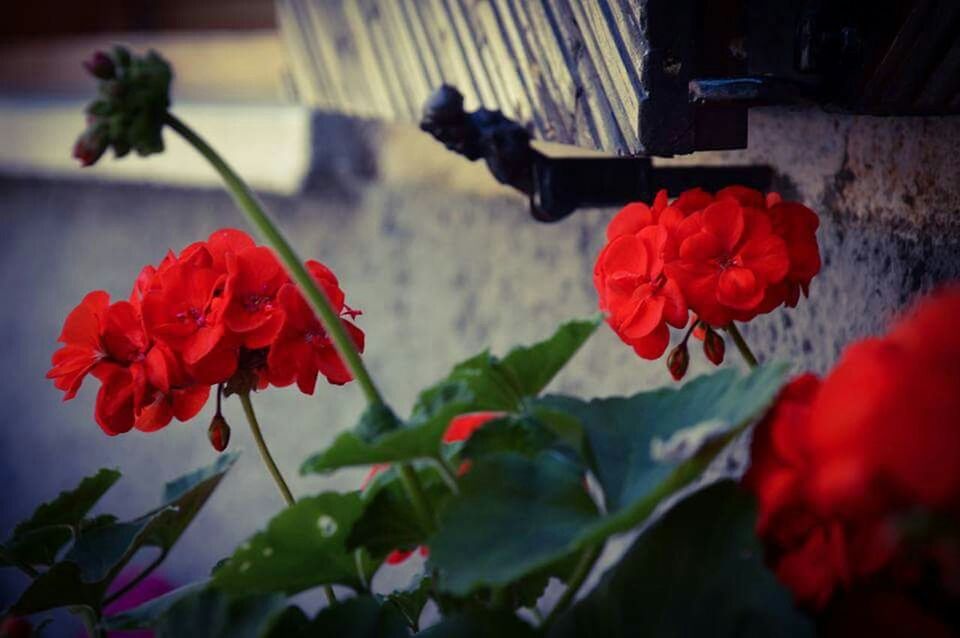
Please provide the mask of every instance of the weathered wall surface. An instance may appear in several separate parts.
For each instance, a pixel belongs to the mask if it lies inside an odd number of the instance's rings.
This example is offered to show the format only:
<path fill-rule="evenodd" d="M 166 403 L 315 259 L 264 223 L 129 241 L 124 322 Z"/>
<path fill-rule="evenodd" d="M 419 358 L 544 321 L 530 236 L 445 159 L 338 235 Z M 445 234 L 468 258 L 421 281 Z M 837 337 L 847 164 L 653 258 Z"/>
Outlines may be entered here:
<path fill-rule="evenodd" d="M 359 322 L 368 335 L 367 360 L 386 395 L 403 412 L 419 388 L 443 374 L 456 361 L 488 345 L 500 353 L 513 343 L 540 338 L 561 320 L 596 311 L 590 275 L 610 211 L 584 211 L 553 227 L 530 220 L 523 199 L 495 185 L 482 167 L 449 154 L 419 132 L 319 117 L 315 138 L 319 157 L 310 189 L 300 197 L 268 201 L 304 256 L 320 258 L 339 274 L 350 304 L 365 310 Z M 139 267 L 222 226 L 241 224 L 227 196 L 218 192 L 82 182 L 0 179 L 0 288 L 5 296 L 0 312 L 0 481 L 4 487 L 0 524 L 1 536 L 41 498 L 52 496 L 98 466 L 119 466 L 125 475 L 103 506 L 130 516 L 159 499 L 162 481 L 214 459 L 205 437 L 210 409 L 193 421 L 150 435 L 135 433 L 108 440 L 92 420 L 93 383 L 66 405 L 43 377 L 63 318 L 89 289 L 102 288 L 125 297 Z M 960 119 L 885 120 L 773 109 L 751 114 L 750 150 L 706 155 L 699 161 L 772 164 L 779 173 L 777 188 L 821 212 L 824 268 L 802 306 L 758 319 L 744 331 L 762 357 L 788 359 L 799 369 L 827 370 L 848 341 L 874 333 L 919 292 L 960 275 Z M 234 401 L 227 401 L 227 414 L 235 432 L 231 447 L 247 449 L 241 462 L 170 558 L 165 572 L 177 581 L 199 576 L 282 505 L 262 467 Z M 357 484 L 364 473 L 355 470 L 327 478 L 297 476 L 295 469 L 307 453 L 325 446 L 339 429 L 350 426 L 362 406 L 358 389 L 320 386 L 314 398 L 275 388 L 255 398 L 268 438 L 296 493 Z M 622 393 L 669 382 L 662 362 L 642 362 L 604 328 L 554 384 L 554 389 L 585 394 Z M 707 369 L 696 355 L 694 373 Z"/>

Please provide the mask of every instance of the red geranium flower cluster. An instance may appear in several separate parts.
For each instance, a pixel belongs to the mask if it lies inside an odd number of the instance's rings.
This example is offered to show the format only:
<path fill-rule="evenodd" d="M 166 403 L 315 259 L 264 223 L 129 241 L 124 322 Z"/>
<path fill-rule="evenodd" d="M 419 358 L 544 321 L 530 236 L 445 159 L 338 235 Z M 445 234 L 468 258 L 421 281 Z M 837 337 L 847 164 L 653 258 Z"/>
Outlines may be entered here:
<path fill-rule="evenodd" d="M 146 265 L 138 277 L 128 300 L 111 302 L 108 292 L 93 291 L 67 316 L 59 341 L 64 344 L 52 357 L 52 368 L 47 375 L 70 400 L 89 373 L 102 382 L 94 410 L 98 425 L 111 436 L 135 429 L 148 432 L 158 430 L 175 418 L 184 422 L 197 414 L 208 399 L 211 386 L 242 378 L 244 387 L 286 386 L 296 382 L 301 391 L 312 395 L 319 372 L 336 385 L 352 379 L 315 315 L 269 248 L 256 245 L 246 233 L 225 228 L 175 254 L 170 251 L 158 266 Z M 344 295 L 333 273 L 320 262 L 310 261 L 306 265 L 339 314 L 352 319 L 359 313 L 344 304 Z M 364 333 L 345 318 L 343 322 L 359 349 L 363 350 Z"/>
<path fill-rule="evenodd" d="M 641 203 L 629 204 L 612 219 L 607 229 L 607 243 L 595 262 L 594 279 L 600 306 L 613 330 L 643 358 L 656 359 L 663 354 L 669 342 L 669 325 L 680 329 L 688 325 L 690 310 L 704 323 L 721 329 L 735 320 L 746 321 L 783 305 L 794 307 L 821 266 L 816 236 L 819 220 L 815 213 L 801 204 L 783 201 L 777 193 L 764 194 L 749 188 L 733 186 L 712 195 L 700 189 L 687 190 L 670 204 L 665 190 L 659 192 L 652 206 Z"/>
<path fill-rule="evenodd" d="M 767 546 L 772 567 L 801 603 L 814 610 L 822 610 L 841 593 L 854 593 L 877 581 L 900 588 L 927 586 L 932 572 L 935 587 L 955 603 L 960 602 L 960 538 L 941 535 L 941 530 L 960 529 L 960 337 L 955 324 L 960 312 L 960 287 L 953 287 L 925 300 L 884 338 L 864 340 L 848 348 L 838 365 L 822 382 L 810 374 L 797 379 L 784 390 L 775 407 L 755 431 L 752 453 L 753 462 L 744 482 L 758 496 L 759 514 L 756 530 Z"/>

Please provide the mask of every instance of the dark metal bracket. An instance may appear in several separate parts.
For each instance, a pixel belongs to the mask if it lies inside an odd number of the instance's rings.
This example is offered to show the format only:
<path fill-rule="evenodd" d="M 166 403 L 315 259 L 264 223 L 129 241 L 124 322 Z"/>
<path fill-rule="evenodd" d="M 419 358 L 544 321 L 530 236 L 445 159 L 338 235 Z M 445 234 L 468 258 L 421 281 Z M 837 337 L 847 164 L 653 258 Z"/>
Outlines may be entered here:
<path fill-rule="evenodd" d="M 712 191 L 735 183 L 767 191 L 774 172 L 769 166 L 693 167 L 654 167 L 649 157 L 555 157 L 531 147 L 531 134 L 520 124 L 507 118 L 500 112 L 482 108 L 470 113 L 464 111 L 462 94 L 452 86 L 444 85 L 434 93 L 425 105 L 420 127 L 452 150 L 473 161 L 483 158 L 496 180 L 529 195 L 531 216 L 542 222 L 560 221 L 580 207 L 616 207 L 632 201 L 650 201 L 659 189 L 664 188 L 672 195 L 697 185 Z"/>

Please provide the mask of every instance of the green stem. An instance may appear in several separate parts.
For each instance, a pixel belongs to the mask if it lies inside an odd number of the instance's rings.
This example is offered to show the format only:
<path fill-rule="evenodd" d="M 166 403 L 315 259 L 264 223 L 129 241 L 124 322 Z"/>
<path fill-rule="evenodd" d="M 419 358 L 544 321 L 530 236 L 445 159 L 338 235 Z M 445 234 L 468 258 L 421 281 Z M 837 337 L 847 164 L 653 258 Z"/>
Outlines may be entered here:
<path fill-rule="evenodd" d="M 288 486 L 274 460 L 264 439 L 248 393 L 244 393 L 239 396 L 247 420 L 261 456 L 269 472 L 288 506 L 294 505 L 295 500 Z"/>
<path fill-rule="evenodd" d="M 442 479 L 443 479 L 454 495 L 459 494 L 459 487 L 457 482 L 456 473 L 445 457 L 440 452 L 434 459 Z"/>
<path fill-rule="evenodd" d="M 726 326 L 726 330 L 731 337 L 743 358 L 752 369 L 759 365 L 757 359 L 750 349 L 734 322 L 731 321 L 729 325 Z"/>
<path fill-rule="evenodd" d="M 402 464 L 399 468 L 399 472 L 401 480 L 413 506 L 414 510 L 424 529 L 431 532 L 435 529 L 435 521 L 428 502 L 423 492 L 422 487 L 415 471 L 410 464 Z"/>
<path fill-rule="evenodd" d="M 339 355 L 361 388 L 368 402 L 373 405 L 383 405 L 384 401 L 363 363 L 352 340 L 344 328 L 340 319 L 326 295 L 316 283 L 290 244 L 264 209 L 248 186 L 207 142 L 183 122 L 168 112 L 165 117 L 165 123 L 192 145 L 219 173 L 236 203 L 249 221 L 273 248 L 291 276 L 305 295 L 308 302 L 318 316 Z"/>
<path fill-rule="evenodd" d="M 287 240 L 259 202 L 250 188 L 242 179 L 205 140 L 177 117 L 168 112 L 164 119 L 165 123 L 192 145 L 219 173 L 235 202 L 249 221 L 273 248 L 291 276 L 305 296 L 330 338 L 337 352 L 364 394 L 369 406 L 387 406 L 364 364 L 354 344 L 326 295 L 319 287 Z M 409 464 L 401 465 L 414 480 L 403 480 L 408 496 L 420 516 L 423 510 L 429 515 L 423 519 L 432 522 L 429 507 L 421 492 L 417 493 L 418 482 Z M 330 589 L 327 594 L 332 600 L 333 593 Z"/>
<path fill-rule="evenodd" d="M 551 625 L 571 603 L 599 557 L 602 549 L 602 543 L 585 549 L 567 584 L 567 588 L 546 618 L 543 624 L 545 627 Z"/>

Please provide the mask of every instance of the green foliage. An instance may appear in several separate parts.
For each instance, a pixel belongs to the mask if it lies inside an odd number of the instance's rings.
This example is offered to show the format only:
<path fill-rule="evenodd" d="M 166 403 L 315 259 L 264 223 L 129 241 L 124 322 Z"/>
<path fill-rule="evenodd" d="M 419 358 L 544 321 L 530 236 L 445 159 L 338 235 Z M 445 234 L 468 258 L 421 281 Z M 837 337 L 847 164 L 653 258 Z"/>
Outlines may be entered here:
<path fill-rule="evenodd" d="M 475 611 L 451 616 L 438 624 L 425 630 L 417 635 L 427 638 L 488 638 L 492 636 L 499 638 L 531 638 L 540 634 L 513 614 L 504 611 L 494 612 L 483 612 Z"/>
<path fill-rule="evenodd" d="M 113 517 L 93 519 L 99 522 L 81 528 L 75 541 L 60 561 L 53 564 L 50 569 L 37 575 L 12 608 L 18 614 L 31 614 L 62 606 L 77 605 L 99 610 L 104 595 L 113 579 L 142 547 L 155 547 L 165 554 L 179 538 L 236 460 L 236 455 L 222 455 L 212 466 L 177 479 L 166 486 L 165 495 L 170 498 L 160 507 L 132 521 L 116 522 Z M 87 503 L 91 501 L 96 490 L 90 488 L 88 483 L 85 489 Z M 54 503 L 66 504 L 74 499 L 62 495 Z M 117 480 L 109 477 L 101 480 L 105 483 Z M 75 506 L 74 513 L 84 508 Z"/>
<path fill-rule="evenodd" d="M 533 345 L 514 349 L 501 360 L 485 352 L 466 360 L 455 366 L 448 376 L 421 393 L 413 408 L 411 417 L 398 428 L 371 428 L 366 416 L 353 431 L 342 433 L 326 451 L 313 455 L 301 467 L 302 473 L 322 473 L 348 466 L 404 461 L 437 457 L 441 452 L 441 440 L 451 418 L 463 413 L 490 410 L 513 412 L 521 410 L 525 398 L 538 394 L 597 328 L 600 319 L 569 321 L 547 340 Z"/>
<path fill-rule="evenodd" d="M 0 546 L 7 560 L 0 557 L 0 566 L 12 566 L 10 560 L 33 566 L 49 566 L 56 562 L 58 552 L 84 527 L 91 525 L 94 521 L 86 518 L 90 510 L 120 477 L 120 472 L 110 469 L 101 469 L 94 475 L 84 478 L 74 489 L 62 492 L 55 500 L 39 505 L 31 517 L 16 526 L 11 537 Z M 102 524 L 105 519 L 101 519 L 95 524 Z"/>
<path fill-rule="evenodd" d="M 753 530 L 756 519 L 753 498 L 732 481 L 723 481 L 696 493 L 676 506 L 638 537 L 626 554 L 603 578 L 598 587 L 561 617 L 550 634 L 550 638 L 613 638 L 643 635 L 651 638 L 681 636 L 752 637 L 813 636 L 812 624 L 794 608 L 790 595 L 763 564 L 763 549 Z"/>
<path fill-rule="evenodd" d="M 463 596 L 485 586 L 498 587 L 506 585 L 561 559 L 578 548 L 578 537 L 601 519 L 601 514 L 585 489 L 582 468 L 557 455 L 545 453 L 531 459 L 512 452 L 485 457 L 461 480 L 460 493 L 442 512 L 439 532 L 429 540 L 431 565 L 438 567 L 442 576 L 439 584 L 443 590 Z"/>
<path fill-rule="evenodd" d="M 439 533 L 430 540 L 431 563 L 441 571 L 440 588 L 461 596 L 485 587 L 503 587 L 532 572 L 643 522 L 661 501 L 696 478 L 721 447 L 715 445 L 690 449 L 693 456 L 676 465 L 674 457 L 656 458 L 657 443 L 709 422 L 711 435 L 725 443 L 733 432 L 760 414 L 774 398 L 783 380 L 785 370 L 778 365 L 759 369 L 740 379 L 734 371 L 722 371 L 693 381 L 678 389 L 641 393 L 626 399 L 607 399 L 585 402 L 567 397 L 551 397 L 543 401 L 552 410 L 562 410 L 577 417 L 586 433 L 590 459 L 603 491 L 606 513 L 601 515 L 585 491 L 582 468 L 550 452 L 526 459 L 512 452 L 480 458 L 461 483 L 461 492 L 443 511 Z"/>
<path fill-rule="evenodd" d="M 279 592 L 291 594 L 324 584 L 342 584 L 357 588 L 364 586 L 357 572 L 356 558 L 346 547 L 347 536 L 363 511 L 364 504 L 359 492 L 345 493 L 327 493 L 301 499 L 274 517 L 264 531 L 259 532 L 239 547 L 230 559 L 214 573 L 214 584 L 219 588 L 234 595 Z"/>

